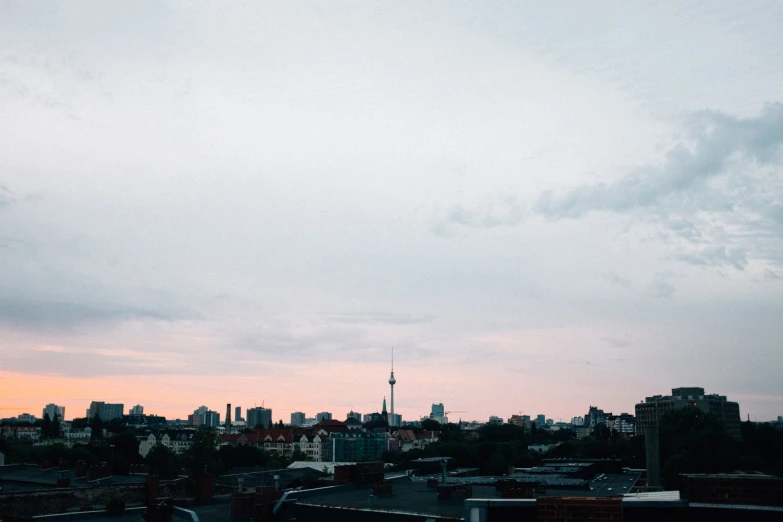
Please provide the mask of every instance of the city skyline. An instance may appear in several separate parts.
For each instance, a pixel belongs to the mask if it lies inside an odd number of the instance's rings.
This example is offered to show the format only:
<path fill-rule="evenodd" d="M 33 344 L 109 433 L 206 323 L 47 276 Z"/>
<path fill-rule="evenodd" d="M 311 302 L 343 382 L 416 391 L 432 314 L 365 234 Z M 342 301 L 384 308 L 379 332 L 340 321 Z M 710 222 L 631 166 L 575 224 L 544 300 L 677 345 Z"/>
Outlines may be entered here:
<path fill-rule="evenodd" d="M 783 318 L 783 52 L 783 3 L 767 1 L 629 5 L 606 2 L 564 6 L 520 3 L 275 4 L 243 6 L 205 3 L 41 5 L 10 1 L 0 4 L 0 120 L 0 213 L 0 418 L 38 412 L 49 402 L 64 406 L 68 418 L 79 416 L 92 401 L 144 405 L 147 412 L 181 418 L 199 404 L 272 407 L 277 422 L 296 411 L 377 411 L 389 391 L 389 350 L 395 351 L 394 411 L 407 420 L 426 414 L 434 401 L 478 419 L 520 413 L 570 419 L 591 404 L 619 413 L 660 390 L 696 385 L 727 395 L 741 405 L 741 416 L 765 420 L 780 416 Z"/>

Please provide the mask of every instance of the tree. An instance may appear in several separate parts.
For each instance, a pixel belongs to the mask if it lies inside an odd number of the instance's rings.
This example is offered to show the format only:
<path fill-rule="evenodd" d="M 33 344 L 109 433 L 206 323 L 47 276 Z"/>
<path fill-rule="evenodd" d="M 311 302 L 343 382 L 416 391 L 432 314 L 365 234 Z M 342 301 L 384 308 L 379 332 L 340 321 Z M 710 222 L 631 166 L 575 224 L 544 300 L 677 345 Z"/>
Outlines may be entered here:
<path fill-rule="evenodd" d="M 184 452 L 183 456 L 187 467 L 197 474 L 205 473 L 215 475 L 221 472 L 221 463 L 218 450 L 220 442 L 217 432 L 214 428 L 203 426 L 194 435 L 193 444 Z"/>
<path fill-rule="evenodd" d="M 661 418 L 659 430 L 663 479 L 667 488 L 677 488 L 679 484 L 679 474 L 684 473 L 713 473 L 734 470 L 737 464 L 738 445 L 725 431 L 723 424 L 718 418 L 695 407 L 686 407 L 668 414 Z"/>
<path fill-rule="evenodd" d="M 52 430 L 52 435 L 54 438 L 58 438 L 61 436 L 61 432 L 60 419 L 58 414 L 56 410 L 55 412 L 51 430 Z"/>
<path fill-rule="evenodd" d="M 291 458 L 292 462 L 297 461 L 305 461 L 309 460 L 306 454 L 297 448 L 293 452 Z"/>
<path fill-rule="evenodd" d="M 440 431 L 442 426 L 441 423 L 433 419 L 425 419 L 421 424 L 423 430 L 428 431 Z"/>
<path fill-rule="evenodd" d="M 52 423 L 50 418 L 48 412 L 43 415 L 44 417 L 42 423 L 41 430 L 42 438 L 50 438 L 52 430 Z"/>
<path fill-rule="evenodd" d="M 174 453 L 161 443 L 150 449 L 145 460 L 149 467 L 151 474 L 156 474 L 163 478 L 172 478 L 177 476 L 177 467 Z"/>
<path fill-rule="evenodd" d="M 103 423 L 99 415 L 96 413 L 93 417 L 90 422 L 91 434 L 91 440 L 99 440 L 103 439 Z"/>

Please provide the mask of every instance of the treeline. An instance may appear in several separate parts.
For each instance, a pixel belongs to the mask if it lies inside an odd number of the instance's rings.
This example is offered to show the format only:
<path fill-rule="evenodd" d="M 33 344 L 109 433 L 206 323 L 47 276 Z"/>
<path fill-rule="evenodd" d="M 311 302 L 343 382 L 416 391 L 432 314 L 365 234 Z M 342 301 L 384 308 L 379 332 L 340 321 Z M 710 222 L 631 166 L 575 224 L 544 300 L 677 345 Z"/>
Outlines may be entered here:
<path fill-rule="evenodd" d="M 589 438 L 577 439 L 573 430 L 529 430 L 513 425 L 485 425 L 477 431 L 462 431 L 457 424 L 443 426 L 439 441 L 422 450 L 386 454 L 385 459 L 403 469 L 410 460 L 432 457 L 453 457 L 459 467 L 476 467 L 484 475 L 498 475 L 507 473 L 510 467 L 528 467 L 536 465 L 544 458 L 618 458 L 624 466 L 639 469 L 646 469 L 644 436 L 625 437 L 602 426 L 597 428 Z M 713 473 L 739 471 L 756 471 L 783 476 L 783 430 L 767 424 L 742 423 L 742 440 L 736 440 L 727 434 L 721 422 L 715 417 L 696 408 L 686 408 L 670 413 L 661 419 L 659 434 L 662 482 L 666 488 L 675 489 L 679 487 L 679 475 L 683 473 Z M 560 444 L 543 455 L 527 450 L 531 444 Z"/>
<path fill-rule="evenodd" d="M 101 434 L 100 426 L 92 423 L 98 434 L 86 444 L 75 444 L 71 447 L 61 444 L 35 446 L 31 444 L 16 444 L 0 439 L 0 450 L 6 455 L 6 463 L 21 463 L 42 464 L 47 462 L 55 466 L 64 461 L 74 468 L 79 460 L 90 466 L 106 463 L 112 465 L 114 475 L 128 475 L 132 464 L 148 464 L 151 472 L 165 478 L 172 478 L 186 471 L 197 473 L 207 472 L 218 476 L 234 467 L 245 466 L 258 466 L 269 469 L 279 469 L 287 466 L 294 460 L 305 460 L 304 454 L 295 451 L 292 460 L 278 457 L 263 450 L 247 446 L 220 446 L 216 429 L 202 428 L 195 432 L 193 445 L 178 455 L 162 444 L 152 447 L 145 459 L 139 453 L 139 441 L 135 431 L 127 427 L 105 438 Z"/>

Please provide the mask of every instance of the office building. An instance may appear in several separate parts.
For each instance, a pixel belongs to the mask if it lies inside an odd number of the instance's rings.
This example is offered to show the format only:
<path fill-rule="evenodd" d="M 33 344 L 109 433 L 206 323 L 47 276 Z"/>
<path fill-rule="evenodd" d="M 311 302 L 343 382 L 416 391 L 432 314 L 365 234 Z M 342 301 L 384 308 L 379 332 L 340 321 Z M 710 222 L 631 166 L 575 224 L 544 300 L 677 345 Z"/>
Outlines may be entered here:
<path fill-rule="evenodd" d="M 321 413 L 317 413 L 315 419 L 316 419 L 316 423 L 320 422 L 323 420 L 332 420 L 332 414 L 329 412 L 319 412 Z"/>
<path fill-rule="evenodd" d="M 263 407 L 256 407 L 246 409 L 247 417 L 247 427 L 256 427 L 260 426 L 264 428 L 270 428 L 272 425 L 272 409 L 267 409 Z"/>
<path fill-rule="evenodd" d="M 390 412 L 389 417 L 389 423 L 390 427 L 398 427 L 402 426 L 402 418 L 401 414 L 391 414 Z"/>
<path fill-rule="evenodd" d="M 571 423 L 574 427 L 579 427 L 584 426 L 585 420 L 583 417 L 576 416 L 578 417 L 573 417 Z"/>
<path fill-rule="evenodd" d="M 539 414 L 538 416 L 537 414 L 535 421 L 534 421 L 536 425 L 542 427 L 546 425 L 546 418 L 544 414 Z"/>
<path fill-rule="evenodd" d="M 220 425 L 220 413 L 210 410 L 205 412 L 200 415 L 200 425 L 205 426 L 216 427 Z"/>
<path fill-rule="evenodd" d="M 106 403 L 99 401 L 92 401 L 88 413 L 88 417 L 91 418 L 99 417 L 104 422 L 108 422 L 115 419 L 122 419 L 124 412 L 124 404 L 116 404 Z"/>
<path fill-rule="evenodd" d="M 43 409 L 42 414 L 42 418 L 45 418 L 47 414 L 51 420 L 54 421 L 55 417 L 60 421 L 64 420 L 65 407 L 56 405 L 52 403 L 46 405 Z"/>
<path fill-rule="evenodd" d="M 386 433 L 360 432 L 357 430 L 351 430 L 340 433 L 334 433 L 330 434 L 332 446 L 332 456 L 333 462 L 357 462 L 375 460 L 380 460 L 387 449 L 389 440 Z"/>
<path fill-rule="evenodd" d="M 584 419 L 584 425 L 588 427 L 593 428 L 599 425 L 606 425 L 606 417 L 612 413 L 605 413 L 604 411 L 593 406 L 590 406 L 587 414 Z"/>
<path fill-rule="evenodd" d="M 301 412 L 295 412 L 291 413 L 290 420 L 291 418 L 290 424 L 296 427 L 304 425 L 306 422 L 306 417 L 305 413 Z"/>
<path fill-rule="evenodd" d="M 347 415 L 346 420 L 349 418 L 354 418 L 361 422 L 362 420 L 362 414 L 352 410 L 350 411 L 349 411 Z"/>
<path fill-rule="evenodd" d="M 445 415 L 445 409 L 443 403 L 439 403 L 437 404 L 432 404 L 431 410 L 431 414 L 430 416 L 434 418 L 437 417 L 444 417 Z"/>
<path fill-rule="evenodd" d="M 129 415 L 143 415 L 144 413 L 144 407 L 141 405 L 137 405 L 133 407 L 129 410 Z"/>
<path fill-rule="evenodd" d="M 245 419 L 242 417 L 241 410 L 241 406 L 236 406 L 235 409 L 234 420 L 238 422 L 244 422 Z"/>
<path fill-rule="evenodd" d="M 499 424 L 497 425 L 503 424 L 503 418 L 496 416 L 490 416 L 488 422 L 490 424 Z"/>
<path fill-rule="evenodd" d="M 739 406 L 736 402 L 728 401 L 726 396 L 722 396 L 715 394 L 705 394 L 704 388 L 696 387 L 683 387 L 672 389 L 671 396 L 664 396 L 658 395 L 645 398 L 645 401 L 636 405 L 636 421 L 640 429 L 658 425 L 660 418 L 666 414 L 687 407 L 696 407 L 705 412 L 711 414 L 722 422 L 727 433 L 736 439 L 741 439 L 741 422 Z"/>

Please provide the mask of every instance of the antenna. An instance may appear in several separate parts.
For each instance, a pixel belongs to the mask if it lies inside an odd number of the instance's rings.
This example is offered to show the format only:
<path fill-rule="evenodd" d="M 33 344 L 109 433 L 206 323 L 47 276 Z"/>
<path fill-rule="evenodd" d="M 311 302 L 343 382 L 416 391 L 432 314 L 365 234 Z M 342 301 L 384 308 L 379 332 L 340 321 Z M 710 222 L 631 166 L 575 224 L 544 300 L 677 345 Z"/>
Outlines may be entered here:
<path fill-rule="evenodd" d="M 391 370 L 393 373 L 394 357 L 394 346 L 392 346 L 391 357 Z"/>

